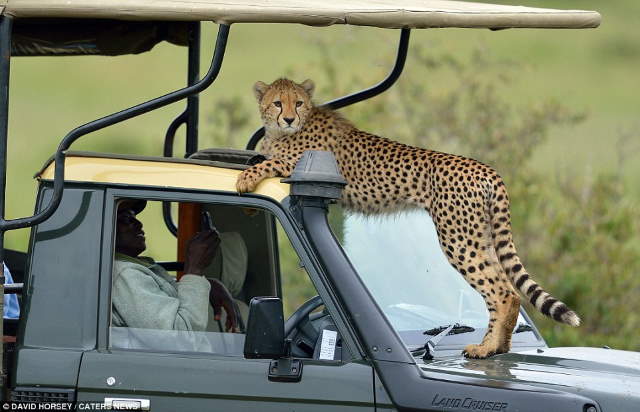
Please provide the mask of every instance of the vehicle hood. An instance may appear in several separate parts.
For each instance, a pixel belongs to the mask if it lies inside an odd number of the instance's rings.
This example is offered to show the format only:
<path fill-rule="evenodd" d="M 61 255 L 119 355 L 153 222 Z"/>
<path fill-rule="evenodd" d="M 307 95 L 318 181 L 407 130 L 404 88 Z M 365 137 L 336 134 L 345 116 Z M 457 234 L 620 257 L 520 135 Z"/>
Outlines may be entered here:
<path fill-rule="evenodd" d="M 615 411 L 619 412 L 640 410 L 640 353 L 610 349 L 575 347 L 563 347 L 559 348 L 548 348 L 498 355 L 488 359 L 480 360 L 466 359 L 461 356 L 437 359 L 425 363 L 420 367 L 426 371 L 435 371 L 487 379 L 508 381 L 539 386 L 583 395 L 596 401 L 604 411 Z"/>

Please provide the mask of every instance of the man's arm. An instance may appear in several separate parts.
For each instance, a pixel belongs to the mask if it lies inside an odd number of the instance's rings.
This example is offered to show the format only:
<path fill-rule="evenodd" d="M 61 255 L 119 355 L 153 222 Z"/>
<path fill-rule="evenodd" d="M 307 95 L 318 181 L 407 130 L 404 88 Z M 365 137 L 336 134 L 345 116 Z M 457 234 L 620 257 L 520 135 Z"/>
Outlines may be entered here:
<path fill-rule="evenodd" d="M 177 290 L 177 296 L 171 296 L 172 285 L 163 279 L 160 284 L 156 281 L 159 277 L 143 266 L 133 264 L 125 266 L 116 276 L 113 292 L 113 305 L 128 327 L 171 330 L 188 330 L 201 331 L 205 330 L 207 324 L 210 284 L 203 276 L 190 275 L 184 275 L 179 282 L 174 285 Z"/>
<path fill-rule="evenodd" d="M 185 260 L 185 273 L 197 275 L 204 275 L 206 269 L 210 264 L 212 260 L 220 251 L 220 244 L 221 240 L 218 231 L 207 230 L 198 233 L 189 241 L 188 246 L 187 256 Z M 214 310 L 215 319 L 219 321 L 221 314 L 221 309 L 224 309 L 227 315 L 226 320 L 225 331 L 231 332 L 235 332 L 238 326 L 237 317 L 233 303 L 233 298 L 226 288 L 222 283 L 216 281 L 211 283 L 211 287 L 210 302 Z"/>

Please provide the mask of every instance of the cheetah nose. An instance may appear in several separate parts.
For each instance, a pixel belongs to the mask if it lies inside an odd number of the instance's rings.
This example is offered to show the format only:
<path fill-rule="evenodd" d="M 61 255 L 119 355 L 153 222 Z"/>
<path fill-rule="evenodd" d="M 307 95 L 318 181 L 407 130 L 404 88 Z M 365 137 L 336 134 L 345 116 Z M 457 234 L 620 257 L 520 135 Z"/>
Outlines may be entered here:
<path fill-rule="evenodd" d="M 291 125 L 295 119 L 293 118 L 283 118 L 285 122 L 289 125 Z"/>

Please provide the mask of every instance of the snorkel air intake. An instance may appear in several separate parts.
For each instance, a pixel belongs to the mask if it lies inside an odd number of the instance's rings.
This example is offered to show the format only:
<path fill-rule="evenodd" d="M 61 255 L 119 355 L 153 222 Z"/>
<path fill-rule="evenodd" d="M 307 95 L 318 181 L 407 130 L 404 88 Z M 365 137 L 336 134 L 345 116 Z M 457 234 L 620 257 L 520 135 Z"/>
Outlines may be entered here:
<path fill-rule="evenodd" d="M 296 165 L 294 170 L 290 177 L 282 180 L 282 183 L 291 183 L 291 196 L 313 197 L 335 202 L 341 197 L 343 188 L 345 187 L 347 182 L 340 173 L 337 162 L 332 152 L 324 151 L 305 151 Z"/>
<path fill-rule="evenodd" d="M 291 198 L 290 209 L 298 224 L 304 231 L 322 266 L 327 279 L 340 300 L 340 305 L 345 308 L 368 356 L 373 359 L 411 364 L 415 362 L 391 326 L 378 327 L 388 321 L 370 294 L 347 257 L 331 229 L 327 217 L 329 204 L 334 203 L 341 198 L 343 189 L 346 185 L 346 181 L 340 173 L 334 154 L 327 151 L 306 151 L 298 162 L 291 176 L 281 181 L 291 184 Z"/>

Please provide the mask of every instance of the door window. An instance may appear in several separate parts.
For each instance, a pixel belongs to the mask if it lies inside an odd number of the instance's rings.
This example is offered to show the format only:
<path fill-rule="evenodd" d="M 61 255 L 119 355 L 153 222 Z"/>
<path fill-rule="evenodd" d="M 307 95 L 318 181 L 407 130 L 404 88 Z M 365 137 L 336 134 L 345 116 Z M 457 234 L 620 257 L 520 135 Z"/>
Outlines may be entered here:
<path fill-rule="evenodd" d="M 141 199 L 123 198 L 117 201 L 114 232 L 110 348 L 176 352 L 200 352 L 242 357 L 250 300 L 256 296 L 281 296 L 286 318 L 317 292 L 283 228 L 273 214 L 265 210 L 210 203 L 177 203 L 171 208 L 179 229 L 177 237 L 170 233 L 162 220 L 161 202 Z M 303 344 L 304 350 L 296 352 L 298 356 L 313 357 L 317 333 L 306 333 Z M 326 313 L 318 312 L 312 315 L 318 325 L 330 318 Z"/>

